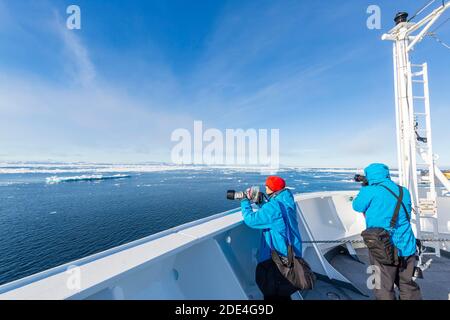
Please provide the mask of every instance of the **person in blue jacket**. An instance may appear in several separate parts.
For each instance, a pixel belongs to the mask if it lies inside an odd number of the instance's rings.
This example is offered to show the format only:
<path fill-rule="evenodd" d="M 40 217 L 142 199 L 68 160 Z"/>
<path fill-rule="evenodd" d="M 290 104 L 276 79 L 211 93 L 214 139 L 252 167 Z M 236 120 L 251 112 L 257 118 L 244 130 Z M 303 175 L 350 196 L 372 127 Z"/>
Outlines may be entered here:
<path fill-rule="evenodd" d="M 298 226 L 295 201 L 290 190 L 285 188 L 286 184 L 282 178 L 277 176 L 269 176 L 266 181 L 266 193 L 269 197 L 269 201 L 263 204 L 257 211 L 253 211 L 251 203 L 248 199 L 241 200 L 241 210 L 245 224 L 251 228 L 262 230 L 262 234 L 259 252 L 258 265 L 256 274 L 257 284 L 259 279 L 273 282 L 270 291 L 263 292 L 265 300 L 274 299 L 290 299 L 290 294 L 295 291 L 282 277 L 271 257 L 271 248 L 277 251 L 282 258 L 288 255 L 287 249 L 288 245 L 287 231 L 290 230 L 290 239 L 296 257 L 302 257 L 302 249 L 301 238 Z M 288 222 L 290 228 L 285 228 Z"/>
<path fill-rule="evenodd" d="M 379 267 L 374 270 L 380 270 L 380 284 L 375 286 L 374 293 L 377 300 L 395 300 L 394 283 L 399 289 L 401 300 L 414 300 L 421 299 L 420 287 L 412 280 L 416 258 L 416 239 L 412 230 L 410 222 L 411 212 L 411 197 L 409 191 L 403 186 L 403 205 L 400 210 L 395 227 L 391 230 L 390 223 L 394 213 L 397 201 L 397 198 L 384 188 L 387 187 L 399 197 L 399 186 L 391 180 L 390 176 L 389 169 L 386 165 L 378 163 L 374 163 L 365 168 L 364 170 L 368 185 L 363 187 L 353 202 L 353 209 L 358 212 L 365 213 L 366 224 L 367 228 L 378 227 L 391 231 L 392 237 L 392 242 L 397 249 L 400 263 L 397 265 L 384 265 L 379 263 L 370 255 L 371 264 Z"/>

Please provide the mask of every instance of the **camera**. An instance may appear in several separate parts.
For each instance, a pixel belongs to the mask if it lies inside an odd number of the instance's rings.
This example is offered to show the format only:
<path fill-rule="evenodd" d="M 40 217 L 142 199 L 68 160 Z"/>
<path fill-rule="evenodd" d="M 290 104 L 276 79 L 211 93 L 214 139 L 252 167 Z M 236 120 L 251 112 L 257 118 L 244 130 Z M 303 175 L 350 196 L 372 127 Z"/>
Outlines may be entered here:
<path fill-rule="evenodd" d="M 369 184 L 367 179 L 366 176 L 358 174 L 357 173 L 354 177 L 354 181 L 357 182 L 363 183 L 362 184 L 362 186 L 368 186 Z"/>
<path fill-rule="evenodd" d="M 260 188 L 257 186 L 253 186 L 244 191 L 227 190 L 227 199 L 230 200 L 240 200 L 247 199 L 257 204 L 261 204 L 264 200 L 264 195 L 261 191 L 260 193 Z"/>
<path fill-rule="evenodd" d="M 246 196 L 244 192 L 242 191 L 228 190 L 227 193 L 227 199 L 230 200 L 241 200 L 245 198 L 246 198 Z"/>

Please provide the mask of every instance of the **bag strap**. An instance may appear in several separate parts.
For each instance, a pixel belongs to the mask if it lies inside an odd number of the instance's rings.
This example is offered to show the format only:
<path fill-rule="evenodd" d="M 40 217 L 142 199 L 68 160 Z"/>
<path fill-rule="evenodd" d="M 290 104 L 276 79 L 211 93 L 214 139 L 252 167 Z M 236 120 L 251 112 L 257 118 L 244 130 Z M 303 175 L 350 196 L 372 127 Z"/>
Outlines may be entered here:
<path fill-rule="evenodd" d="M 283 203 L 279 202 L 281 209 L 282 213 L 282 217 L 286 227 L 286 237 L 288 241 L 288 245 L 290 245 L 292 244 L 291 237 L 291 231 L 288 219 L 287 218 L 285 212 L 286 214 L 286 209 Z"/>
<path fill-rule="evenodd" d="M 285 217 L 285 214 L 286 210 L 283 203 L 279 202 L 281 209 L 281 214 L 286 227 L 286 237 L 288 241 L 287 250 L 288 248 L 288 257 L 289 265 L 292 265 L 294 259 L 294 255 L 293 251 L 291 238 L 290 231 L 291 231 L 289 223 Z M 272 254 L 272 258 L 277 261 L 281 263 L 281 260 L 278 254 Z M 269 234 L 270 238 L 270 247 L 272 251 L 274 251 L 273 246 L 272 238 Z"/>
<path fill-rule="evenodd" d="M 286 209 L 283 203 L 280 202 L 280 205 L 282 213 L 283 220 L 285 224 L 286 228 L 286 237 L 288 241 L 287 249 L 288 251 L 288 262 L 289 266 L 292 266 L 294 262 L 294 254 L 293 247 L 291 239 L 291 231 L 290 224 L 289 220 L 287 216 Z"/>
<path fill-rule="evenodd" d="M 281 213 L 284 223 L 286 227 L 286 237 L 288 241 L 288 245 L 290 245 L 292 244 L 290 232 L 291 231 L 290 228 L 289 221 L 286 220 L 285 215 L 285 209 L 284 205 L 280 202 L 281 212 L 283 213 Z M 273 246 L 272 239 L 270 236 L 270 248 L 273 249 Z M 265 232 L 270 229 L 265 229 L 264 232 Z"/>
<path fill-rule="evenodd" d="M 408 220 L 409 222 L 411 218 L 405 205 L 402 200 L 401 204 L 404 210 Z M 398 199 L 398 197 L 393 191 L 386 187 L 387 186 L 381 185 L 385 188 L 397 199 Z M 402 187 L 398 185 L 398 186 L 400 190 L 401 193 L 403 190 L 403 188 Z"/>
<path fill-rule="evenodd" d="M 403 189 L 402 187 L 398 185 L 399 189 L 399 196 L 398 196 L 389 188 L 384 185 L 379 185 L 381 186 L 390 192 L 397 200 L 397 201 L 393 217 L 392 218 L 390 223 L 390 227 L 391 229 L 395 227 L 398 217 L 401 205 L 405 211 L 408 220 L 409 222 L 410 218 L 407 210 L 404 204 L 403 203 Z"/>

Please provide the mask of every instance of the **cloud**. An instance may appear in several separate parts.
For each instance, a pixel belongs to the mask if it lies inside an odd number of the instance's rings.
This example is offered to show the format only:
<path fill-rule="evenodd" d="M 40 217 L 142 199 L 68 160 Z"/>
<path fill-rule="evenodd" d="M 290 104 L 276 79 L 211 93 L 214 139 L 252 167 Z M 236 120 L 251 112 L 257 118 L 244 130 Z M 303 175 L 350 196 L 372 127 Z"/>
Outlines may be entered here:
<path fill-rule="evenodd" d="M 70 57 L 72 62 L 75 67 L 71 72 L 74 79 L 83 86 L 87 86 L 92 85 L 96 75 L 95 67 L 89 57 L 88 51 L 80 39 L 73 30 L 69 30 L 63 27 L 58 28 L 60 31 L 60 35 L 63 42 L 65 46 L 65 50 L 68 56 Z"/>
<path fill-rule="evenodd" d="M 12 154 L 19 154 L 24 157 L 47 153 L 56 154 L 91 155 L 92 160 L 99 157 L 103 160 L 109 156 L 110 160 L 119 159 L 130 159 L 137 154 L 141 160 L 156 161 L 165 155 L 166 161 L 170 155 L 170 133 L 177 128 L 190 126 L 193 121 L 189 116 L 173 114 L 165 108 L 148 100 L 136 99 L 115 88 L 104 85 L 91 89 L 70 88 L 64 89 L 56 88 L 49 84 L 30 79 L 16 78 L 10 74 L 0 77 L 0 139 L 3 151 Z M 142 150 L 148 151 L 145 155 Z"/>
<path fill-rule="evenodd" d="M 171 144 L 170 137 L 172 131 L 178 128 L 191 126 L 194 119 L 185 113 L 172 111 L 181 108 L 174 99 L 169 102 L 162 94 L 158 96 L 158 90 L 163 92 L 164 84 L 152 83 L 147 79 L 142 81 L 153 88 L 152 94 L 132 94 L 116 80 L 103 77 L 90 57 L 90 53 L 82 38 L 82 32 L 67 29 L 63 17 L 49 4 L 46 22 L 40 20 L 34 25 L 16 29 L 18 38 L 32 38 L 39 42 L 52 40 L 55 50 L 46 53 L 62 75 L 56 81 L 45 73 L 10 69 L 4 70 L 0 75 L 0 144 L 3 152 L 2 158 L 9 159 L 31 160 L 40 159 L 100 161 L 148 161 L 169 160 Z M 12 15 L 5 6 L 0 6 L 0 16 Z M 36 36 L 36 27 L 43 35 Z M 26 19 L 25 23 L 33 23 Z"/>
<path fill-rule="evenodd" d="M 365 166 L 370 163 L 375 162 L 379 162 L 386 163 L 391 166 L 397 166 L 396 154 L 396 142 L 395 123 L 380 122 L 380 123 L 373 122 L 369 124 L 364 124 L 360 127 L 355 127 L 351 134 L 343 135 L 339 135 L 339 138 L 334 143 L 330 143 L 331 148 L 330 153 L 340 161 L 349 161 L 351 158 L 351 162 L 361 166 Z"/>
<path fill-rule="evenodd" d="M 62 50 L 64 56 L 62 60 L 64 69 L 68 75 L 76 85 L 80 85 L 84 87 L 92 86 L 96 77 L 96 72 L 94 64 L 91 60 L 89 51 L 83 42 L 81 35 L 82 30 L 75 29 L 71 30 L 67 28 L 65 19 L 67 18 L 61 15 L 60 10 L 48 5 L 49 12 L 51 12 L 50 19 L 47 24 L 49 28 L 50 34 L 56 36 L 60 43 Z"/>
<path fill-rule="evenodd" d="M 196 111 L 209 111 L 201 114 L 214 125 L 223 127 L 242 126 L 254 127 L 256 121 L 267 127 L 266 115 L 276 121 L 281 109 L 287 114 L 302 105 L 302 101 L 314 94 L 322 94 L 323 80 L 332 73 L 334 68 L 350 61 L 355 57 L 363 53 L 362 47 L 352 43 L 350 50 L 341 50 L 330 37 L 325 41 L 330 47 L 329 53 L 332 59 L 323 59 L 323 51 L 316 53 L 317 49 L 314 45 L 315 37 L 304 31 L 318 29 L 320 22 L 310 18 L 316 10 L 298 1 L 272 2 L 264 1 L 244 4 L 237 10 L 232 4 L 225 8 L 205 42 L 205 49 L 191 75 L 188 84 Z M 337 16 L 342 17 L 342 11 Z"/>
<path fill-rule="evenodd" d="M 64 10 L 55 11 L 52 4 L 38 5 L 37 21 L 21 16 L 19 9 L 13 16 L 0 1 L 0 22 L 11 36 L 24 41 L 17 46 L 7 42 L 2 45 L 21 51 L 31 47 L 37 48 L 21 66 L 5 68 L 0 74 L 0 142 L 2 153 L 19 157 L 46 156 L 82 158 L 86 160 L 105 159 L 167 160 L 170 156 L 170 133 L 177 128 L 191 129 L 194 120 L 203 120 L 205 127 L 226 128 L 280 128 L 282 163 L 306 165 L 335 165 L 364 164 L 374 158 L 389 161 L 395 157 L 395 126 L 391 99 L 384 89 L 394 91 L 385 76 L 391 77 L 391 66 L 386 67 L 386 74 L 377 73 L 380 52 L 367 45 L 367 33 L 361 42 L 356 34 L 347 37 L 339 34 L 354 23 L 342 25 L 342 19 L 349 15 L 348 5 L 331 6 L 324 9 L 319 5 L 294 1 L 259 1 L 242 3 L 228 3 L 205 37 L 201 37 L 200 49 L 186 59 L 184 55 L 171 52 L 174 47 L 157 41 L 167 41 L 145 29 L 145 42 L 141 35 L 115 41 L 112 48 L 109 40 L 86 30 L 68 30 L 65 25 Z M 443 120 L 449 111 L 445 106 L 441 112 Z M 440 134 L 445 137 L 446 128 L 441 125 Z M 324 19 L 312 19 L 319 12 Z M 176 66 L 189 65 L 180 72 Z M 42 56 L 46 62 L 39 66 Z M 367 92 L 373 86 L 375 93 Z M 98 20 L 101 29 L 104 21 Z"/>

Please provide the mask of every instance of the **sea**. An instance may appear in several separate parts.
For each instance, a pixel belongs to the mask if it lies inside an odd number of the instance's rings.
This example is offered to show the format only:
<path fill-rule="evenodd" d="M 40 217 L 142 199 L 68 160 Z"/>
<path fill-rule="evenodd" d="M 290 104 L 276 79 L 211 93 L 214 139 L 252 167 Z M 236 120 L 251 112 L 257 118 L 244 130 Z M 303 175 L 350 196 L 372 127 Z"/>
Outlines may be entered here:
<path fill-rule="evenodd" d="M 243 190 L 256 184 L 263 190 L 267 174 L 255 168 L 203 167 L 186 167 L 161 164 L 117 165 L 104 164 L 16 163 L 0 163 L 0 285 L 131 241 L 139 239 L 179 225 L 238 207 L 240 202 L 225 199 L 227 190 Z M 286 168 L 281 168 L 277 173 L 286 180 L 293 193 L 341 190 L 357 190 L 361 186 L 353 181 L 353 176 L 360 171 L 356 168 Z"/>

